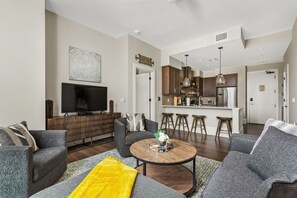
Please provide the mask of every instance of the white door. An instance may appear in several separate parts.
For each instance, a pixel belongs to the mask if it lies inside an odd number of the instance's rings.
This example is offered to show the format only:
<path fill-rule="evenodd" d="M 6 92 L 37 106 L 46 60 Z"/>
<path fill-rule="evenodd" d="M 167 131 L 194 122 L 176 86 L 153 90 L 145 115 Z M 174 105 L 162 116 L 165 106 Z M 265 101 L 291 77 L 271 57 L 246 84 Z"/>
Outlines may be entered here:
<path fill-rule="evenodd" d="M 289 74 L 289 65 L 288 65 L 284 68 L 283 77 L 283 121 L 285 122 L 289 122 L 289 103 L 288 101 L 289 97 L 288 90 L 289 84 L 287 83 L 289 83 L 288 79 L 289 77 L 288 72 Z"/>
<path fill-rule="evenodd" d="M 277 91 L 277 71 L 256 71 L 254 72 L 248 72 L 247 77 L 247 86 L 248 116 L 248 123 L 265 124 L 266 120 L 270 118 L 274 118 L 277 119 L 277 112 L 278 114 L 277 106 L 278 108 L 277 99 L 278 96 Z"/>
<path fill-rule="evenodd" d="M 139 113 L 144 113 L 145 117 L 149 119 L 151 119 L 150 104 L 150 73 L 142 73 L 136 75 L 136 112 Z"/>

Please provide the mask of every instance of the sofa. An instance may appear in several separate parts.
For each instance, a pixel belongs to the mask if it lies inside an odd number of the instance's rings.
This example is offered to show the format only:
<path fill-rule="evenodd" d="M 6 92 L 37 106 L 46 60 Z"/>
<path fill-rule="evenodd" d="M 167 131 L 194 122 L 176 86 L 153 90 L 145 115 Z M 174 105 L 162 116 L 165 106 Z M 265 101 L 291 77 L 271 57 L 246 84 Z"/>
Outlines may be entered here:
<path fill-rule="evenodd" d="M 182 194 L 154 180 L 140 174 L 138 174 L 136 178 L 131 196 L 133 198 L 149 198 L 153 197 L 168 198 L 184 198 L 186 197 Z M 67 198 L 80 182 L 86 177 L 89 172 L 89 171 L 86 172 L 81 174 L 73 177 L 41 191 L 30 197 L 32 198 Z"/>
<path fill-rule="evenodd" d="M 52 130 L 44 130 L 34 131 L 30 130 L 31 135 L 33 136 L 39 148 L 40 149 L 33 153 L 31 146 L 0 146 L 0 197 L 28 197 L 37 192 L 54 184 L 67 168 L 67 158 L 66 135 L 66 131 Z"/>
<path fill-rule="evenodd" d="M 119 118 L 114 121 L 114 140 L 116 147 L 118 151 L 122 157 L 130 157 L 131 155 L 130 150 L 130 146 L 134 143 L 140 140 L 150 138 L 154 138 L 154 134 L 158 129 L 158 123 L 150 120 L 149 119 L 145 119 L 145 125 L 146 131 L 128 132 L 127 133 L 126 127 L 127 123 L 126 118 Z"/>
<path fill-rule="evenodd" d="M 269 119 L 266 123 L 263 131 L 260 137 L 258 138 L 254 136 L 241 134 L 233 134 L 231 140 L 230 151 L 223 161 L 221 166 L 215 171 L 203 192 L 201 197 L 208 198 L 224 197 L 233 198 L 243 197 L 247 198 L 252 197 L 256 198 L 269 197 L 297 197 L 297 126 L 288 124 L 278 120 Z"/>

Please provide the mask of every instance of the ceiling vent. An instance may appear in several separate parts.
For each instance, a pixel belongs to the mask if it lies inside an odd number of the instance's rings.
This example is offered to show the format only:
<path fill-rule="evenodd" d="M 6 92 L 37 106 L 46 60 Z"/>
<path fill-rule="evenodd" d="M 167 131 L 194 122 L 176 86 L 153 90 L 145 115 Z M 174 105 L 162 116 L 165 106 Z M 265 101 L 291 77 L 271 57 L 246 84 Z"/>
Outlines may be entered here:
<path fill-rule="evenodd" d="M 227 33 L 228 32 L 226 32 L 219 34 L 215 35 L 215 41 L 218 42 L 224 40 L 226 40 L 228 36 Z"/>

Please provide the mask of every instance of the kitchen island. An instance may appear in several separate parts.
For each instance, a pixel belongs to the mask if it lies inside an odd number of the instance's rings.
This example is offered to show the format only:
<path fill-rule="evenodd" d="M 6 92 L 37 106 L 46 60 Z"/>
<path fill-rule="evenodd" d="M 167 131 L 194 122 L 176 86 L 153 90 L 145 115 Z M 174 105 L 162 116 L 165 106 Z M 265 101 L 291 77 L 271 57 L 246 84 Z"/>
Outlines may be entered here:
<path fill-rule="evenodd" d="M 205 106 L 181 106 L 167 105 L 163 105 L 162 108 L 163 108 L 163 112 L 168 113 L 174 113 L 174 123 L 176 119 L 176 113 L 183 114 L 188 114 L 188 121 L 190 130 L 191 130 L 192 122 L 192 115 L 206 115 L 205 122 L 207 132 L 207 134 L 211 135 L 215 135 L 218 122 L 217 116 L 226 117 L 232 117 L 232 133 L 243 133 L 242 111 L 241 108 L 235 107 L 229 107 Z M 224 133 L 221 133 L 220 137 L 228 137 L 228 135 Z M 200 129 L 197 129 L 197 132 L 200 133 Z M 226 128 L 225 124 L 222 128 Z"/>

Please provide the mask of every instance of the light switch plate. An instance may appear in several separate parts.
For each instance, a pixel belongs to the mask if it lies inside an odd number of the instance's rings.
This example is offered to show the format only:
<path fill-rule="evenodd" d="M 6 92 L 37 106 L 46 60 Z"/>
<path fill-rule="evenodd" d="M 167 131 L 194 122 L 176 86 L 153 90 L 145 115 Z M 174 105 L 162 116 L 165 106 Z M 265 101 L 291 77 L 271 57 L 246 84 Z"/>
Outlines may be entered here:
<path fill-rule="evenodd" d="M 295 103 L 296 101 L 296 99 L 294 98 L 292 98 L 292 103 Z"/>

